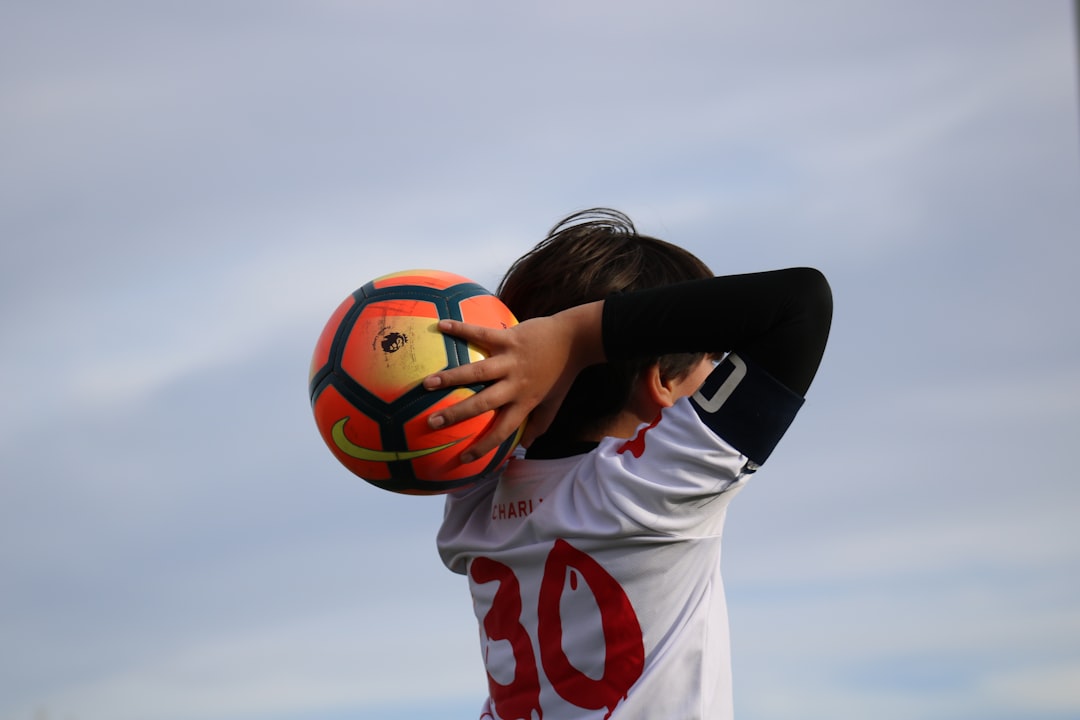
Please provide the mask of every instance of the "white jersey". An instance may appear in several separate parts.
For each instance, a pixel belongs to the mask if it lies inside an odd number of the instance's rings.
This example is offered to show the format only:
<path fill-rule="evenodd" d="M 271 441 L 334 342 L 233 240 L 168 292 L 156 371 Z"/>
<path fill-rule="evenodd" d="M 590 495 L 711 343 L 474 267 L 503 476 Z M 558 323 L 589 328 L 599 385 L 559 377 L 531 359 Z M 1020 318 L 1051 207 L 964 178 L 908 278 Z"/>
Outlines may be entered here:
<path fill-rule="evenodd" d="M 587 454 L 552 460 L 512 459 L 498 479 L 449 496 L 437 546 L 447 567 L 468 577 L 478 623 L 490 694 L 481 716 L 482 720 L 683 720 L 732 718 L 732 702 L 728 621 L 720 572 L 721 536 L 728 504 L 745 482 L 754 465 L 707 424 L 710 404 L 715 412 L 731 392 L 732 364 L 692 399 L 682 399 L 630 439 L 609 438 Z"/>

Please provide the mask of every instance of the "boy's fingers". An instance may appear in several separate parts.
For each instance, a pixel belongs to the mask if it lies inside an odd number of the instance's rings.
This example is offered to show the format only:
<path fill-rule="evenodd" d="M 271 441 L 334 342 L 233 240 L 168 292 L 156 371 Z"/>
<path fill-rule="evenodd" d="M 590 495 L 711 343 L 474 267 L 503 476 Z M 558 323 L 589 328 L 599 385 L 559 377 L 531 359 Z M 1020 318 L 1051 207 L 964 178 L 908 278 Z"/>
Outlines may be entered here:
<path fill-rule="evenodd" d="M 438 322 L 437 328 L 440 332 L 453 336 L 482 347 L 490 347 L 495 341 L 494 336 L 500 331 L 486 326 L 470 324 L 459 321 L 443 319 Z"/>
<path fill-rule="evenodd" d="M 488 431 L 471 446 L 461 457 L 462 462 L 470 462 L 484 455 L 497 447 L 509 437 L 517 432 L 522 420 L 517 417 L 518 413 L 511 411 L 499 413 L 495 422 Z"/>
<path fill-rule="evenodd" d="M 543 403 L 534 409 L 530 416 L 522 437 L 521 443 L 523 447 L 529 447 L 535 439 L 544 433 L 548 428 L 553 420 L 558 407 L 552 409 L 548 404 Z"/>
<path fill-rule="evenodd" d="M 425 389 L 432 390 L 442 387 L 469 385 L 480 383 L 487 383 L 500 378 L 500 363 L 497 358 L 491 358 L 469 363 L 435 373 L 425 378 L 422 383 Z"/>
<path fill-rule="evenodd" d="M 452 425 L 472 418 L 500 407 L 505 403 L 505 399 L 499 400 L 503 393 L 498 387 L 489 388 L 445 408 L 431 415 L 428 419 L 429 426 L 435 429 Z"/>

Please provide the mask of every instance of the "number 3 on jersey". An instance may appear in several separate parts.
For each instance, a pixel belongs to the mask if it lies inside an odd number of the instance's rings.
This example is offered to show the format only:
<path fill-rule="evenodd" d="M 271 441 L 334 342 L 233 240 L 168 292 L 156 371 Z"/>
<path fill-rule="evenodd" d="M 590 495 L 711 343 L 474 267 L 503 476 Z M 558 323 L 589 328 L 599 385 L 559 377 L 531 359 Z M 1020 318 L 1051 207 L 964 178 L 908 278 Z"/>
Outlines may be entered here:
<path fill-rule="evenodd" d="M 579 708 L 594 710 L 606 708 L 609 715 L 641 675 L 644 667 L 644 651 L 640 624 L 625 592 L 615 579 L 594 559 L 563 540 L 557 540 L 547 556 L 537 602 L 536 638 L 543 672 L 551 686 L 560 697 Z M 488 672 L 490 694 L 497 713 L 504 720 L 530 720 L 544 717 L 540 702 L 540 675 L 532 639 L 522 622 L 523 602 L 520 583 L 512 568 L 491 558 L 479 557 L 473 560 L 469 573 L 477 584 L 498 583 L 491 605 L 482 620 L 483 629 L 489 641 L 506 641 L 511 649 L 514 667 L 508 683 L 500 683 Z M 568 581 L 572 590 L 576 590 L 579 575 L 596 601 L 604 642 L 603 676 L 596 680 L 573 665 L 564 648 L 564 627 L 561 608 Z"/>

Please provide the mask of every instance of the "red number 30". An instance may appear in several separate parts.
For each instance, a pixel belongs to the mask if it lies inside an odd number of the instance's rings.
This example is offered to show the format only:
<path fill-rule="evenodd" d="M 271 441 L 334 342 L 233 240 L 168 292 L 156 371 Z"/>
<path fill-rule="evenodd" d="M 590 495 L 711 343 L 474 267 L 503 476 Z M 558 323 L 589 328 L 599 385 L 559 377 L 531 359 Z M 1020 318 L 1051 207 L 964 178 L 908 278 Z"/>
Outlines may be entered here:
<path fill-rule="evenodd" d="M 644 667 L 644 651 L 639 621 L 622 587 L 603 567 L 587 554 L 560 539 L 556 541 L 546 560 L 539 593 L 537 636 L 542 667 L 554 690 L 567 702 L 585 709 L 607 708 L 607 718 L 641 675 Z M 499 586 L 493 598 L 491 607 L 481 622 L 489 640 L 506 640 L 511 646 L 515 665 L 513 679 L 507 684 L 498 683 L 488 672 L 489 690 L 498 715 L 505 720 L 532 720 L 534 711 L 541 719 L 539 672 L 531 638 L 521 622 L 522 602 L 519 582 L 511 567 L 489 558 L 479 557 L 472 562 L 469 574 L 478 585 L 498 581 Z M 604 639 L 604 671 L 601 679 L 593 679 L 573 666 L 563 648 L 563 627 L 560 606 L 568 572 L 576 572 L 587 584 L 599 609 Z"/>

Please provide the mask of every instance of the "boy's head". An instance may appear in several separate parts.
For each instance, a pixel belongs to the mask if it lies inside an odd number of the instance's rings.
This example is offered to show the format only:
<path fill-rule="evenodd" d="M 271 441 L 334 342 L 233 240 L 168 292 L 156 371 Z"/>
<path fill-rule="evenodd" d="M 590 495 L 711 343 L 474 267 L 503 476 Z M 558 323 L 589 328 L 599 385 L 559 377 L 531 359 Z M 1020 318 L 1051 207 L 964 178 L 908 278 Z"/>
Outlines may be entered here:
<path fill-rule="evenodd" d="M 688 280 L 713 277 L 712 271 L 693 254 L 667 242 L 637 233 L 631 220 L 621 212 L 608 209 L 593 209 L 576 213 L 559 222 L 543 241 L 512 265 L 499 285 L 498 294 L 519 320 L 550 315 L 570 307 L 598 300 L 612 294 L 667 285 Z M 547 434 L 570 440 L 597 439 L 626 406 L 634 386 L 643 370 L 658 362 L 661 378 L 679 379 L 698 365 L 704 356 L 700 354 L 675 354 L 590 367 L 581 373 L 568 394 Z"/>

